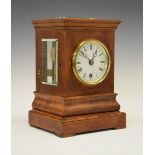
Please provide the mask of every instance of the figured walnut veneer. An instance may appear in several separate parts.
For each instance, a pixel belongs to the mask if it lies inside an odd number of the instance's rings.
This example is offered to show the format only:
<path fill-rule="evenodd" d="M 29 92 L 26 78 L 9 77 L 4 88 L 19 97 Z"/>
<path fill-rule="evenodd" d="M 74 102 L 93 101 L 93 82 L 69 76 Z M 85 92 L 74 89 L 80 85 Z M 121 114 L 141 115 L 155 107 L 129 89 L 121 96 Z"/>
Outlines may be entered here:
<path fill-rule="evenodd" d="M 114 93 L 114 52 L 115 34 L 115 30 L 121 22 L 118 20 L 107 20 L 87 18 L 53 18 L 55 19 L 39 20 L 34 20 L 33 23 L 35 29 L 36 35 L 36 85 L 35 98 L 32 105 L 33 109 L 29 113 L 29 121 L 30 125 L 36 127 L 44 129 L 53 132 L 57 135 L 61 137 L 66 137 L 78 133 L 92 131 L 97 130 L 114 128 L 115 129 L 121 128 L 125 128 L 126 124 L 126 117 L 125 113 L 119 112 L 120 106 L 116 99 L 116 93 Z M 93 86 L 87 86 L 79 82 L 74 75 L 72 68 L 72 58 L 74 51 L 79 43 L 85 40 L 92 38 L 99 40 L 105 44 L 109 51 L 110 56 L 111 60 L 111 65 L 109 73 L 103 82 L 97 85 Z M 44 38 L 58 38 L 58 86 L 53 86 L 41 83 L 41 77 L 40 73 L 41 67 L 41 51 L 42 47 L 41 40 Z"/>

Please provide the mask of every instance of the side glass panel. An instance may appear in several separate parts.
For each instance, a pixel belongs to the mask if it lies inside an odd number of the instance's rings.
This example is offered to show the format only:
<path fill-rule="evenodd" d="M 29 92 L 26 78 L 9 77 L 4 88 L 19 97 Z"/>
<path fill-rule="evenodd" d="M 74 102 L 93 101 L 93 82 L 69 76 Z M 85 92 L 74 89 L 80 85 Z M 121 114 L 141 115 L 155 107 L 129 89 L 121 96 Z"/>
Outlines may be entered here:
<path fill-rule="evenodd" d="M 43 84 L 53 85 L 57 86 L 58 84 L 58 39 L 42 39 L 42 45 L 41 62 L 41 80 Z"/>

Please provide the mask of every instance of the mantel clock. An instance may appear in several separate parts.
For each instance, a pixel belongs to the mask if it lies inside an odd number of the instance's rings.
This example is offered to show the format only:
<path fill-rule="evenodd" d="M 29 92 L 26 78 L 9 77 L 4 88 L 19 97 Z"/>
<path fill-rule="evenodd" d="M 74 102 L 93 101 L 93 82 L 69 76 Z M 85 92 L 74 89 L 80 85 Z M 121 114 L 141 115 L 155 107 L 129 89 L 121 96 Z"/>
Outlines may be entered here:
<path fill-rule="evenodd" d="M 50 131 L 61 137 L 71 136 L 80 133 L 108 129 L 118 129 L 126 127 L 126 114 L 119 111 L 120 107 L 119 103 L 116 100 L 116 93 L 114 93 L 114 46 L 115 42 L 114 38 L 115 34 L 115 30 L 120 23 L 120 20 L 107 20 L 91 18 L 52 18 L 54 19 L 38 20 L 34 20 L 33 23 L 36 34 L 36 85 L 35 98 L 32 104 L 33 109 L 29 111 L 29 125 Z"/>

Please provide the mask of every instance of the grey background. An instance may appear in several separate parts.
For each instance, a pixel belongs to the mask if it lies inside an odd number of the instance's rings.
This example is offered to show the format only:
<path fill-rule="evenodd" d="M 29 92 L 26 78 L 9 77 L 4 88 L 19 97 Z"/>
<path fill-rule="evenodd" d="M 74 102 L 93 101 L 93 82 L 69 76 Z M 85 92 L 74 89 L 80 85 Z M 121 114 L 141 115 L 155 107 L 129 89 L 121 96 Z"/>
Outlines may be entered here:
<path fill-rule="evenodd" d="M 65 154 L 89 154 L 103 154 L 110 155 L 119 153 L 120 155 L 129 154 L 135 155 L 142 154 L 142 55 L 142 44 L 143 36 L 142 32 L 143 24 L 142 18 L 143 7 L 142 0 L 62 0 L 12 0 L 12 152 L 14 155 L 29 154 L 51 154 L 58 155 L 62 153 Z M 35 35 L 33 27 L 31 23 L 32 19 L 41 19 L 55 17 L 90 17 L 110 19 L 119 19 L 123 21 L 116 31 L 115 58 L 115 91 L 119 94 L 117 98 L 121 105 L 121 111 L 125 111 L 127 114 L 127 129 L 123 130 L 99 132 L 90 134 L 84 134 L 64 140 L 56 137 L 50 133 L 35 129 L 36 128 L 30 128 L 27 122 L 27 113 L 31 108 L 31 104 L 34 97 L 32 92 L 35 90 Z"/>

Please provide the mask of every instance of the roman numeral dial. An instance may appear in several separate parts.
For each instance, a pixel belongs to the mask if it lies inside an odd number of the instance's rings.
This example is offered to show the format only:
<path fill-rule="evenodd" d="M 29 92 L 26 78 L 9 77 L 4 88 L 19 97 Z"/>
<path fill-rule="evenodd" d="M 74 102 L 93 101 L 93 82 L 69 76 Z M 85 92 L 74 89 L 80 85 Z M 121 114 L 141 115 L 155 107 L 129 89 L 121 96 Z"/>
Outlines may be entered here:
<path fill-rule="evenodd" d="M 107 47 L 101 42 L 98 40 L 93 39 L 89 40 L 86 40 L 79 44 L 75 50 L 73 56 L 72 60 L 73 64 L 73 71 L 75 76 L 80 83 L 87 85 L 96 85 L 102 82 L 107 76 L 110 70 L 110 64 L 111 60 L 110 59 L 110 55 Z"/>

